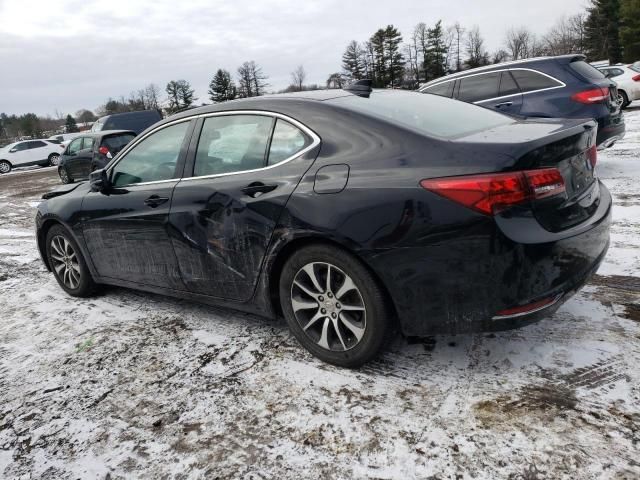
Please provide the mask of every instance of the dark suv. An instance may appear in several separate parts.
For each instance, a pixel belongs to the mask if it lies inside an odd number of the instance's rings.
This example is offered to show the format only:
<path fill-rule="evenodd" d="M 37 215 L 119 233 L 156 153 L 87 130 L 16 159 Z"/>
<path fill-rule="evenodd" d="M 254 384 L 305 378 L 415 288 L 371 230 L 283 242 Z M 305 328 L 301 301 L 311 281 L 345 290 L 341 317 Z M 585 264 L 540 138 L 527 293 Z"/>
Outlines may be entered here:
<path fill-rule="evenodd" d="M 150 126 L 163 119 L 157 110 L 147 110 L 143 111 L 137 111 L 114 114 L 101 117 L 92 126 L 91 131 L 94 132 L 108 130 L 129 130 L 138 134 Z"/>
<path fill-rule="evenodd" d="M 114 131 L 88 132 L 76 138 L 67 146 L 62 154 L 58 167 L 58 173 L 63 183 L 71 183 L 77 180 L 86 180 L 92 171 L 104 168 L 136 135 L 134 131 L 116 130 Z"/>
<path fill-rule="evenodd" d="M 625 127 L 615 83 L 586 62 L 584 55 L 565 55 L 553 57 L 542 57 L 503 63 L 464 71 L 431 81 L 420 88 L 421 92 L 444 96 L 498 110 L 503 113 L 528 117 L 569 118 L 594 118 L 598 123 L 597 143 L 600 149 L 608 147 L 624 136 Z"/>

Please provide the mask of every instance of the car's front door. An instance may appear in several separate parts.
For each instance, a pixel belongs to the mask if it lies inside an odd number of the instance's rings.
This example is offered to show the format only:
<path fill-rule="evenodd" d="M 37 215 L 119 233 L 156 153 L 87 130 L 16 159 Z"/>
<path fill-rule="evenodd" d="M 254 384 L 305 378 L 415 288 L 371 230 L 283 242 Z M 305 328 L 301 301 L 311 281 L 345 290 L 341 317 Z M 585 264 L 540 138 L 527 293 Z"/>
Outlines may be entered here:
<path fill-rule="evenodd" d="M 88 137 L 82 137 L 82 144 L 81 148 L 78 152 L 75 160 L 76 164 L 74 178 L 79 179 L 83 179 L 88 178 L 90 171 L 90 167 L 93 156 L 95 139 L 96 138 L 87 136 Z"/>
<path fill-rule="evenodd" d="M 277 115 L 234 114 L 210 116 L 201 121 L 202 127 L 197 144 L 185 169 L 185 177 L 176 186 L 170 213 L 170 232 L 182 277 L 189 291 L 232 300 L 245 301 L 252 296 L 273 231 L 291 194 L 304 174 L 311 166 L 318 152 L 319 139 L 303 125 Z"/>
<path fill-rule="evenodd" d="M 108 171 L 111 186 L 103 192 L 89 192 L 83 200 L 82 211 L 83 236 L 92 262 L 101 277 L 139 284 L 180 290 L 184 290 L 173 249 L 167 231 L 167 222 L 174 188 L 182 173 L 186 152 L 195 121 L 188 119 L 157 129 L 134 144 Z"/>
<path fill-rule="evenodd" d="M 83 137 L 79 137 L 75 139 L 68 145 L 63 154 L 63 165 L 67 172 L 72 178 L 77 179 L 81 177 L 80 172 L 80 164 L 82 160 L 81 156 L 81 152 L 83 148 Z"/>
<path fill-rule="evenodd" d="M 9 159 L 14 167 L 16 167 L 24 165 L 28 165 L 30 162 L 30 154 L 27 141 L 24 141 L 17 144 L 12 147 L 9 152 Z"/>

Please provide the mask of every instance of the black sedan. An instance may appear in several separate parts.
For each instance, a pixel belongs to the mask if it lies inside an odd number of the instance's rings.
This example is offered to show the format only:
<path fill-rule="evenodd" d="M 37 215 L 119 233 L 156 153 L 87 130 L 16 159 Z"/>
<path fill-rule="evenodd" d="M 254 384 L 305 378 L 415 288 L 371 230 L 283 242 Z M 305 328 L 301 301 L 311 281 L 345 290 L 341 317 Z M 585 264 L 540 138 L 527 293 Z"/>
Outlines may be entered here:
<path fill-rule="evenodd" d="M 63 152 L 58 165 L 58 174 L 63 184 L 72 183 L 76 180 L 86 180 L 91 172 L 105 167 L 136 135 L 134 131 L 120 130 L 112 130 L 110 131 L 101 131 L 96 133 L 86 132 L 69 143 Z"/>
<path fill-rule="evenodd" d="M 89 296 L 99 284 L 110 284 L 217 304 L 270 317 L 284 316 L 297 340 L 318 358 L 343 366 L 358 366 L 376 356 L 394 328 L 409 336 L 505 329 L 527 324 L 553 312 L 596 271 L 608 248 L 612 197 L 594 174 L 597 126 L 593 121 L 512 118 L 484 108 L 441 97 L 401 91 L 369 91 L 367 84 L 336 90 L 254 98 L 203 107 L 179 114 L 151 127 L 128 145 L 105 170 L 93 172 L 89 183 L 65 186 L 47 194 L 37 210 L 37 239 L 42 258 L 64 290 L 74 296 Z"/>

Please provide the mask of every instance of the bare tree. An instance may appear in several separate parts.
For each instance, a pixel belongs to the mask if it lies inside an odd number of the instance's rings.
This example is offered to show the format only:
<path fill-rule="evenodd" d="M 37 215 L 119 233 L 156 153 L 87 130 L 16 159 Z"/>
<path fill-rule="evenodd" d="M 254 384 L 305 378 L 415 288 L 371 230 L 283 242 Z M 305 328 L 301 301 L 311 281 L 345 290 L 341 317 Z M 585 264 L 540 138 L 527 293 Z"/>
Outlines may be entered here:
<path fill-rule="evenodd" d="M 506 50 L 512 60 L 524 59 L 535 55 L 535 43 L 536 45 L 535 35 L 525 27 L 521 27 L 517 29 L 512 28 L 507 31 L 505 42 Z"/>
<path fill-rule="evenodd" d="M 453 37 L 452 41 L 455 45 L 455 70 L 459 72 L 462 68 L 461 53 L 461 44 L 462 36 L 465 32 L 465 29 L 461 26 L 459 22 L 456 22 L 453 27 Z"/>
<path fill-rule="evenodd" d="M 266 81 L 268 77 L 264 75 L 261 68 L 253 61 L 249 61 L 243 63 L 238 69 L 238 91 L 239 97 L 243 98 L 264 95 L 264 91 L 268 84 Z"/>
<path fill-rule="evenodd" d="M 153 83 L 149 83 L 145 88 L 145 92 L 146 104 L 148 109 L 159 109 L 159 100 L 160 90 L 158 86 Z"/>
<path fill-rule="evenodd" d="M 585 25 L 585 14 L 578 14 L 570 17 L 561 17 L 558 21 L 543 38 L 542 43 L 546 54 L 553 55 L 558 55 L 576 53 L 580 53 L 584 51 Z"/>
<path fill-rule="evenodd" d="M 291 73 L 292 85 L 295 87 L 296 91 L 302 91 L 304 86 L 304 82 L 306 78 L 306 72 L 303 66 L 304 65 L 300 65 Z"/>
<path fill-rule="evenodd" d="M 478 26 L 474 26 L 467 34 L 466 43 L 466 50 L 468 58 L 465 63 L 468 68 L 475 68 L 489 64 L 489 56 L 484 46 L 484 40 L 482 37 Z"/>
<path fill-rule="evenodd" d="M 347 81 L 344 75 L 340 73 L 332 73 L 328 78 L 326 82 L 327 88 L 332 89 L 341 89 L 346 85 Z"/>

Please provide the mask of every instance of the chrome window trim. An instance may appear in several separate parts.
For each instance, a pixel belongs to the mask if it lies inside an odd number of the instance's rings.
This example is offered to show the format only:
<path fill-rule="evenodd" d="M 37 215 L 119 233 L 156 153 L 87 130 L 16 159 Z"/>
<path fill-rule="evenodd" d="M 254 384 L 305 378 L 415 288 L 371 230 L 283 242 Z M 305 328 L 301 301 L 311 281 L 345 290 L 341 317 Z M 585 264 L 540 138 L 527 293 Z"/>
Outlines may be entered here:
<path fill-rule="evenodd" d="M 558 83 L 559 85 L 551 87 L 512 94 L 502 96 L 494 97 L 488 99 L 471 102 L 474 104 L 480 104 L 486 102 L 494 101 L 506 98 L 552 90 L 566 87 L 565 83 L 552 76 L 537 70 L 529 68 L 506 68 L 502 69 L 485 71 L 444 80 L 435 84 L 423 87 L 419 91 L 423 93 L 429 88 L 431 88 L 441 84 L 475 76 L 484 75 L 500 72 L 507 72 L 516 70 L 533 72 L 545 76 Z M 456 99 L 453 97 L 444 97 L 447 98 Z"/>
<path fill-rule="evenodd" d="M 274 118 L 279 118 L 292 124 L 301 130 L 312 139 L 311 144 L 293 155 L 273 165 L 269 165 L 256 169 L 246 170 L 201 176 L 180 177 L 164 180 L 134 183 L 125 185 L 117 188 L 122 188 L 143 185 L 151 185 L 171 182 L 188 181 L 199 179 L 207 179 L 240 174 L 256 172 L 278 167 L 295 159 L 298 158 L 319 145 L 321 141 L 320 137 L 312 130 L 297 120 L 280 113 L 262 110 L 227 110 L 229 111 L 212 112 L 195 115 L 179 119 L 160 126 L 152 130 L 143 136 L 137 138 L 127 146 L 124 150 L 119 153 L 120 158 L 108 169 L 107 173 L 110 179 L 113 170 L 122 159 L 126 157 L 127 153 L 139 143 L 149 136 L 166 127 L 183 122 L 190 121 L 196 119 L 220 116 L 241 115 L 253 115 L 268 116 Z"/>

